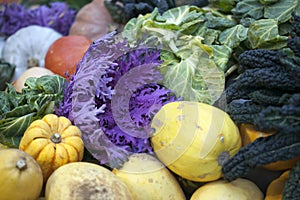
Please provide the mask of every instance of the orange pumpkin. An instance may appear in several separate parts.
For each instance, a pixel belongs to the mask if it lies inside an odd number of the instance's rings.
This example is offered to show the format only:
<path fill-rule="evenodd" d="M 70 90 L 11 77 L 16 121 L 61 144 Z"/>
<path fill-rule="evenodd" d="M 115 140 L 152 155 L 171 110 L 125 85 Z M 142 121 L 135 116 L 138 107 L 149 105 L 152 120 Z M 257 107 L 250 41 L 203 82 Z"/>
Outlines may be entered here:
<path fill-rule="evenodd" d="M 50 70 L 54 73 L 62 76 L 66 78 L 68 78 L 67 74 L 71 75 L 75 73 L 77 64 L 78 64 L 89 47 L 91 43 L 91 40 L 84 36 L 78 35 L 71 35 L 73 36 L 67 35 L 69 36 L 64 36 L 56 40 L 49 48 L 46 54 L 45 59 L 45 68 L 49 69 Z"/>
<path fill-rule="evenodd" d="M 266 132 L 258 131 L 254 125 L 248 124 L 243 124 L 239 125 L 239 130 L 241 135 L 242 141 L 242 146 L 244 146 L 252 142 L 258 138 L 261 137 L 266 137 L 271 135 L 275 133 L 274 131 Z M 283 161 L 278 161 L 262 166 L 264 168 L 268 170 L 276 171 L 287 170 L 292 168 L 296 163 L 296 162 L 300 160 L 300 157 L 295 157 L 295 158 Z"/>
<path fill-rule="evenodd" d="M 87 4 L 79 10 L 76 16 L 75 20 L 70 29 L 69 35 L 83 35 L 87 37 L 93 41 L 98 39 L 105 35 L 105 34 L 110 32 L 118 28 L 121 28 L 119 24 L 114 23 L 112 18 L 105 5 L 104 4 L 104 0 L 93 0 L 93 1 Z"/>
<path fill-rule="evenodd" d="M 281 200 L 282 198 L 282 194 L 285 184 L 289 177 L 289 174 L 290 170 L 287 170 L 279 177 L 273 180 L 269 185 L 267 189 L 266 196 L 265 195 L 265 200 Z"/>

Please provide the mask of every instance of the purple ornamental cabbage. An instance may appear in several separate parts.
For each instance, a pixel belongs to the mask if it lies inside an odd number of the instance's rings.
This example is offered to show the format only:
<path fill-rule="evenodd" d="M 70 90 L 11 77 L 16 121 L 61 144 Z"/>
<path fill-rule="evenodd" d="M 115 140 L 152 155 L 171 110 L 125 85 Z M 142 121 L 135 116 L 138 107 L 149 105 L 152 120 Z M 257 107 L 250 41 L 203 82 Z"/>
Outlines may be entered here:
<path fill-rule="evenodd" d="M 68 35 L 70 29 L 75 19 L 76 14 L 76 10 L 69 7 L 66 3 L 62 2 L 52 2 L 48 5 L 50 6 L 44 5 L 27 9 L 22 5 L 17 3 L 3 4 L 0 7 L 0 22 L 1 26 L 0 29 L 1 33 L 5 36 L 9 36 L 13 34 L 20 29 L 27 26 L 32 25 L 38 25 L 52 28 L 58 32 L 64 35 Z"/>
<path fill-rule="evenodd" d="M 10 36 L 21 28 L 26 26 L 28 25 L 27 12 L 25 8 L 25 7 L 20 4 L 14 3 L 10 3 L 12 4 L 4 4 L 0 5 L 0 33 L 1 35 Z"/>
<path fill-rule="evenodd" d="M 113 32 L 92 43 L 78 66 L 75 74 L 71 79 L 69 84 L 65 90 L 65 96 L 64 100 L 56 111 L 56 114 L 68 117 L 74 124 L 80 128 L 83 134 L 83 139 L 86 147 L 95 158 L 99 160 L 101 164 L 106 164 L 112 167 L 118 167 L 127 159 L 130 154 L 144 152 L 153 153 L 149 140 L 151 132 L 150 127 L 151 118 L 164 104 L 178 100 L 170 90 L 157 83 L 162 79 L 162 76 L 157 68 L 162 62 L 160 58 L 158 50 L 152 50 L 145 48 L 131 48 L 126 41 L 122 41 L 118 39 L 118 35 Z"/>

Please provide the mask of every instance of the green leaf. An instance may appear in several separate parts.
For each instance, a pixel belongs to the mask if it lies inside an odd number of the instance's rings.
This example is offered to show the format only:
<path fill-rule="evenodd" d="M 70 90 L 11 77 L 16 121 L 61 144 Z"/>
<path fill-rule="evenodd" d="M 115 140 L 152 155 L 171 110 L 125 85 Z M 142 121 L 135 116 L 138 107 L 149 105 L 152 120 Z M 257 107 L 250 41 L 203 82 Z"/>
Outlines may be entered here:
<path fill-rule="evenodd" d="M 287 37 L 285 36 L 281 36 L 279 35 L 277 21 L 274 19 L 262 19 L 256 21 L 251 24 L 248 30 L 248 39 L 252 49 L 259 48 L 274 49 L 278 49 L 282 48 L 286 46 L 286 41 Z"/>
<path fill-rule="evenodd" d="M 209 12 L 205 14 L 205 16 L 207 21 L 206 26 L 209 28 L 221 30 L 235 26 L 237 24 L 236 21 L 233 20 L 226 16 L 216 16 L 212 14 L 214 13 Z"/>
<path fill-rule="evenodd" d="M 219 43 L 227 46 L 231 48 L 235 48 L 236 47 L 243 41 L 247 39 L 247 34 L 248 28 L 247 28 L 240 24 L 237 25 L 231 28 L 229 28 L 220 33 L 219 38 Z"/>
<path fill-rule="evenodd" d="M 273 19 L 277 20 L 279 24 L 287 21 L 292 17 L 292 13 L 293 13 L 298 4 L 298 0 L 279 0 L 277 3 L 265 6 L 264 15 L 264 17 L 269 19 Z"/>
<path fill-rule="evenodd" d="M 226 72 L 228 68 L 227 64 L 231 56 L 233 50 L 229 46 L 223 45 L 211 45 L 211 47 L 213 50 L 213 58 L 218 67 L 222 69 L 222 71 Z"/>
<path fill-rule="evenodd" d="M 236 4 L 235 8 L 232 9 L 232 13 L 236 16 L 242 18 L 248 17 L 256 19 L 259 19 L 263 17 L 264 8 L 262 4 L 257 0 L 242 0 L 244 1 L 240 1 Z"/>
<path fill-rule="evenodd" d="M 25 83 L 25 88 L 23 88 L 21 93 L 17 93 L 11 84 L 8 85 L 8 89 L 6 92 L 2 91 L 0 93 L 0 104 L 4 105 L 0 109 L 0 142 L 8 146 L 13 147 L 17 147 L 20 139 L 27 128 L 32 121 L 41 118 L 45 115 L 54 112 L 54 106 L 63 99 L 63 88 L 65 87 L 66 81 L 63 77 L 56 75 L 50 76 L 44 76 L 37 78 L 36 77 L 28 78 Z"/>
<path fill-rule="evenodd" d="M 9 147 L 13 147 L 17 148 L 19 144 L 19 142 L 23 134 L 31 122 L 33 117 L 34 113 L 29 113 L 29 114 L 19 117 L 12 117 L 0 120 L 0 143 L 1 143 L 8 146 Z"/>
<path fill-rule="evenodd" d="M 259 0 L 260 3 L 264 5 L 270 5 L 275 3 L 279 1 L 280 0 Z"/>
<path fill-rule="evenodd" d="M 186 100 L 202 102 L 210 104 L 214 103 L 220 96 L 224 89 L 225 82 L 224 73 L 216 64 L 209 53 L 206 50 L 205 51 L 200 39 L 196 37 L 180 37 L 175 42 L 176 46 L 179 50 L 175 53 L 177 57 L 182 59 L 175 65 L 170 66 L 169 65 L 163 80 L 163 85 L 170 89 L 174 91 L 176 95 L 182 97 Z"/>
<path fill-rule="evenodd" d="M 217 30 L 210 28 L 207 27 L 206 23 L 205 23 L 201 25 L 195 34 L 195 35 L 200 36 L 204 38 L 203 41 L 204 44 L 212 44 L 216 42 L 218 37 L 221 32 L 220 30 Z"/>
<path fill-rule="evenodd" d="M 156 15 L 153 19 L 153 24 L 151 24 L 151 26 L 156 27 L 179 31 L 185 34 L 190 34 L 194 33 L 197 29 L 200 23 L 204 22 L 205 21 L 204 14 L 203 10 L 198 7 L 194 6 L 179 6 L 181 7 L 177 7 L 168 10 L 161 15 Z"/>
<path fill-rule="evenodd" d="M 0 59 L 0 79 L 1 81 L 0 86 L 0 90 L 4 90 L 7 86 L 8 81 L 9 82 L 13 75 L 15 70 L 15 65 L 13 65 L 4 61 L 3 59 Z"/>
<path fill-rule="evenodd" d="M 215 7 L 222 12 L 229 13 L 234 7 L 236 3 L 236 0 L 209 0 L 209 3 L 214 7 Z"/>

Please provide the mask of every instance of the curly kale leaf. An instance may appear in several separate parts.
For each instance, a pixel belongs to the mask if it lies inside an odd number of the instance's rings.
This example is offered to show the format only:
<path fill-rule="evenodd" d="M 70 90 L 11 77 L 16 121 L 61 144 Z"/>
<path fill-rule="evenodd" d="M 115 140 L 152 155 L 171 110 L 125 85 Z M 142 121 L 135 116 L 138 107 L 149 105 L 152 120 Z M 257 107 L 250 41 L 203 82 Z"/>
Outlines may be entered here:
<path fill-rule="evenodd" d="M 300 177 L 300 161 L 290 170 L 289 175 L 289 177 L 286 183 L 285 184 L 282 194 L 282 200 L 295 200 L 300 199 L 300 189 L 299 191 L 300 185 L 300 181 L 299 183 Z"/>
<path fill-rule="evenodd" d="M 265 165 L 279 160 L 287 160 L 295 157 L 300 155 L 300 133 L 299 135 L 300 128 L 294 129 L 288 132 L 282 131 L 267 137 L 262 137 L 257 139 L 253 142 L 241 148 L 238 153 L 228 160 L 222 167 L 222 171 L 225 179 L 231 181 L 248 174 L 251 170 L 259 166 Z"/>
<path fill-rule="evenodd" d="M 156 6 L 161 14 L 171 8 L 175 7 L 175 3 L 174 0 L 143 0 L 105 0 L 104 3 L 109 12 L 111 13 L 114 20 L 116 22 L 124 24 L 130 20 L 132 18 L 138 17 L 138 15 L 143 14 L 151 13 L 154 9 Z"/>
<path fill-rule="evenodd" d="M 300 107 L 297 103 L 299 104 L 300 100 L 300 93 L 293 94 L 285 93 L 279 99 L 278 96 L 274 96 L 274 101 L 277 100 L 276 104 L 277 103 L 282 105 L 278 106 L 272 106 L 271 104 L 267 105 L 256 103 L 252 100 L 243 100 L 243 99 L 231 101 L 227 106 L 226 110 L 233 120 L 237 123 L 250 123 L 255 125 L 258 129 L 263 130 L 269 130 L 273 129 L 278 130 L 285 130 L 296 129 L 300 127 Z M 272 96 L 268 96 L 268 98 L 272 98 Z"/>

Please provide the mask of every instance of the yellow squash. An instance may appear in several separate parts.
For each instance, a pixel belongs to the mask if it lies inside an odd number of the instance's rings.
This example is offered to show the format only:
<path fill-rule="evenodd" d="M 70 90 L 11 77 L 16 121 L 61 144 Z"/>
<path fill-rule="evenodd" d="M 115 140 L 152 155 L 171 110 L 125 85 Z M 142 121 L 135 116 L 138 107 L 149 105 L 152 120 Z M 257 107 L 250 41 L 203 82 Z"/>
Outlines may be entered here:
<path fill-rule="evenodd" d="M 204 182 L 219 179 L 222 175 L 221 168 L 223 163 L 225 162 L 239 150 L 241 146 L 241 138 L 238 129 L 227 113 L 213 106 L 203 103 L 184 101 L 179 101 L 165 104 L 153 118 L 151 126 L 154 132 L 151 141 L 153 148 L 158 158 L 171 170 L 180 176 L 191 181 Z"/>
<path fill-rule="evenodd" d="M 41 192 L 43 184 L 43 179 L 42 172 L 38 164 L 31 156 L 24 152 L 18 149 L 8 148 L 0 150 L 0 197 L 1 200 L 36 200 L 39 196 Z"/>
<path fill-rule="evenodd" d="M 185 200 L 185 196 L 182 189 L 177 181 L 170 171 L 156 158 L 148 154 L 144 153 L 134 154 L 130 156 L 128 161 L 124 163 L 120 169 L 113 169 L 113 173 L 117 175 L 128 187 L 133 195 L 133 199 L 138 200 L 149 200 L 153 199 L 158 200 Z"/>
<path fill-rule="evenodd" d="M 42 119 L 33 121 L 27 129 L 22 137 L 20 142 L 19 149 L 23 150 L 33 157 L 39 164 L 42 170 L 45 182 L 55 169 L 63 165 L 68 163 L 82 160 L 84 151 L 84 144 L 81 137 L 81 132 L 79 128 L 71 124 L 70 120 L 64 117 L 59 117 L 53 114 L 46 114 Z"/>
<path fill-rule="evenodd" d="M 196 190 L 191 197 L 190 200 L 263 200 L 264 196 L 261 190 L 259 189 L 255 183 L 249 180 L 241 178 L 239 178 L 231 182 L 229 182 L 224 180 L 220 180 L 214 181 L 207 183 Z"/>

